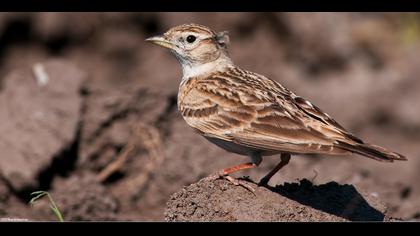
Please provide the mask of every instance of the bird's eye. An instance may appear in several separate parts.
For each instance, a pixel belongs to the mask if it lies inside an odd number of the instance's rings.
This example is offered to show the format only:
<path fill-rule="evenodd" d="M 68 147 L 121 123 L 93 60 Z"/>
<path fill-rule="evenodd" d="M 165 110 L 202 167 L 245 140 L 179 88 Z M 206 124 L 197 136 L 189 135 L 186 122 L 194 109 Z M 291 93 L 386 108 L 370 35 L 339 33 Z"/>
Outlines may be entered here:
<path fill-rule="evenodd" d="M 186 39 L 188 43 L 193 43 L 196 39 L 197 38 L 193 35 L 189 35 Z"/>

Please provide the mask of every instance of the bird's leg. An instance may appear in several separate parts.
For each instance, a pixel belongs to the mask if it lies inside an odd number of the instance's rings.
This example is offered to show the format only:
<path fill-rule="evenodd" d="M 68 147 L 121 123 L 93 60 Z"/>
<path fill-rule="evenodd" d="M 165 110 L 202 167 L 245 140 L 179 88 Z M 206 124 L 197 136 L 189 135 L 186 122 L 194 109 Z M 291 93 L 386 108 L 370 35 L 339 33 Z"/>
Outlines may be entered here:
<path fill-rule="evenodd" d="M 265 185 L 267 185 L 269 181 L 272 177 L 273 176 L 282 168 L 288 164 L 291 156 L 289 153 L 282 153 L 281 155 L 281 159 L 280 163 L 275 166 L 266 176 L 261 179 L 258 185 L 260 186 Z"/>
<path fill-rule="evenodd" d="M 227 180 L 233 184 L 237 186 L 239 186 L 239 185 L 254 193 L 255 190 L 251 186 L 246 183 L 245 182 L 245 181 L 234 178 L 228 174 L 233 173 L 241 170 L 253 168 L 257 167 L 257 165 L 253 163 L 249 162 L 251 163 L 246 163 L 232 167 L 221 170 L 218 175 L 220 177 L 218 178 L 223 178 Z"/>
<path fill-rule="evenodd" d="M 249 169 L 257 167 L 257 165 L 251 162 L 247 163 L 246 163 L 231 167 L 227 168 L 224 169 L 219 172 L 219 176 L 225 176 L 238 171 L 246 169 Z"/>
<path fill-rule="evenodd" d="M 239 185 L 242 186 L 253 193 L 255 191 L 252 187 L 245 183 L 245 181 L 236 179 L 228 175 L 230 174 L 241 170 L 254 168 L 258 166 L 261 163 L 262 159 L 259 153 L 254 153 L 251 157 L 252 162 L 242 164 L 224 169 L 218 172 L 217 176 L 212 176 L 211 179 L 223 178 L 227 180 L 233 184 L 237 186 Z"/>

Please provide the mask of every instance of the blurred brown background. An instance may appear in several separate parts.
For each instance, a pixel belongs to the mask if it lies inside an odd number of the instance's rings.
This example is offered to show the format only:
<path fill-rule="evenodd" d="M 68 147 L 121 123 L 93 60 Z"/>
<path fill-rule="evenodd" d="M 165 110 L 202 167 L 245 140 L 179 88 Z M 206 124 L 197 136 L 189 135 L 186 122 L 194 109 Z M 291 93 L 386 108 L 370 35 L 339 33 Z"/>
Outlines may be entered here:
<path fill-rule="evenodd" d="M 419 152 L 420 132 L 420 65 L 418 57 L 420 50 L 420 15 L 414 13 L 0 13 L 0 218 L 25 218 L 37 220 L 56 220 L 44 200 L 29 208 L 30 191 L 49 190 L 67 220 L 162 220 L 166 201 L 173 192 L 222 168 L 244 162 L 247 158 L 225 152 L 196 134 L 185 124 L 176 108 L 176 96 L 181 76 L 181 70 L 176 59 L 166 51 L 144 42 L 144 38 L 162 33 L 173 26 L 184 23 L 200 23 L 218 31 L 230 31 L 230 53 L 235 63 L 245 69 L 263 74 L 278 81 L 299 95 L 312 101 L 349 130 L 366 141 L 384 146 L 408 156 L 409 162 L 382 163 L 354 155 L 350 157 L 295 156 L 287 167 L 272 179 L 271 185 L 307 178 L 318 184 L 334 181 L 344 184 L 351 184 L 379 197 L 389 208 L 390 215 L 407 220 L 420 220 L 420 156 Z M 255 180 L 261 178 L 279 159 L 267 157 L 258 170 L 240 172 Z M 36 65 L 41 66 L 49 79 L 45 86 L 35 79 L 41 77 Z M 115 171 L 100 172 L 115 165 L 115 160 L 121 160 Z"/>

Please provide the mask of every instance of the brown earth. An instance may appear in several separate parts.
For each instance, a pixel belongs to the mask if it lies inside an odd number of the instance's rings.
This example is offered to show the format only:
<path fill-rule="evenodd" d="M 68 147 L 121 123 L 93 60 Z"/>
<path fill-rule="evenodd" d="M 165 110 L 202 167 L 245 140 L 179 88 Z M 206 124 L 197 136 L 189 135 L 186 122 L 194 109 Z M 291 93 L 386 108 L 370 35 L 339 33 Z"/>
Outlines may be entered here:
<path fill-rule="evenodd" d="M 196 183 L 182 189 L 170 197 L 165 213 L 165 220 L 170 221 L 292 221 L 331 221 L 390 221 L 386 207 L 377 197 L 365 193 L 361 194 L 352 185 L 341 185 L 335 182 L 319 185 L 313 185 L 308 179 L 303 179 L 298 183 L 286 184 L 273 187 L 260 187 L 252 182 L 244 182 L 256 191 L 252 192 L 240 186 L 235 186 L 225 180 L 218 180 L 214 181 L 203 179 Z"/>
<path fill-rule="evenodd" d="M 41 220 L 56 220 L 44 199 L 30 208 L 28 204 L 31 191 L 48 190 L 62 210 L 65 220 L 135 220 L 148 221 L 165 220 L 165 206 L 171 195 L 183 188 L 220 169 L 247 161 L 245 157 L 225 152 L 194 133 L 183 121 L 176 108 L 176 97 L 181 70 L 174 57 L 160 48 L 143 42 L 146 37 L 161 33 L 173 25 L 192 22 L 204 24 L 218 31 L 229 30 L 231 39 L 230 52 L 234 61 L 243 68 L 263 74 L 280 82 L 296 93 L 310 100 L 329 114 L 350 131 L 368 141 L 405 154 L 410 161 L 390 164 L 377 162 L 354 155 L 349 157 L 309 156 L 295 155 L 289 165 L 272 179 L 271 186 L 296 186 L 298 192 L 307 190 L 301 179 L 314 179 L 309 189 L 313 189 L 314 195 L 297 199 L 289 195 L 261 189 L 271 200 L 264 210 L 268 215 L 253 219 L 236 217 L 245 220 L 305 220 L 304 215 L 294 212 L 291 219 L 274 212 L 287 212 L 292 208 L 279 209 L 277 201 L 288 202 L 314 214 L 306 220 L 326 219 L 331 216 L 331 210 L 305 204 L 312 199 L 321 199 L 320 192 L 340 197 L 327 189 L 359 192 L 370 206 L 383 214 L 382 209 L 369 200 L 369 196 L 376 196 L 387 208 L 386 217 L 417 221 L 420 216 L 419 154 L 420 132 L 420 111 L 417 104 L 420 99 L 420 69 L 417 58 L 420 48 L 420 19 L 418 14 L 389 13 L 385 14 L 362 13 L 0 13 L 0 155 L 0 218 L 15 218 Z M 265 159 L 258 169 L 239 173 L 235 176 L 248 175 L 256 182 L 279 160 L 274 157 Z M 36 80 L 34 68 L 40 62 L 50 80 L 44 85 Z M 224 200 L 226 191 L 235 194 L 240 189 L 217 190 L 217 196 Z M 225 185 L 222 181 L 215 181 L 215 186 Z M 236 204 L 247 204 L 255 200 L 248 200 Z"/>

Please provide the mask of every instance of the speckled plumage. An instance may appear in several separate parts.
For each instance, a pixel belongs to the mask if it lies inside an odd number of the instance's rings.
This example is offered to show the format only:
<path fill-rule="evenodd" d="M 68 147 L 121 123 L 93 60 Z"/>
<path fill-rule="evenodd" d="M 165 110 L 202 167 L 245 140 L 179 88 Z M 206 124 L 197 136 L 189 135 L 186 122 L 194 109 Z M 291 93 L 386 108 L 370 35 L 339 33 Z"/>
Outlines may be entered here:
<path fill-rule="evenodd" d="M 198 77 L 190 78 L 180 86 L 178 98 L 178 107 L 185 121 L 205 137 L 215 138 L 254 149 L 262 154 L 273 154 L 285 152 L 292 153 L 347 154 L 353 151 L 375 159 L 389 161 L 403 158 L 399 155 L 391 152 L 383 155 L 375 155 L 362 149 L 371 147 L 347 131 L 327 114 L 308 101 L 298 96 L 278 83 L 263 76 L 234 67 L 229 67 L 224 71 L 220 71 L 207 75 L 202 78 Z"/>
<path fill-rule="evenodd" d="M 366 143 L 346 130 L 327 114 L 307 100 L 295 94 L 277 82 L 261 75 L 241 69 L 232 63 L 228 54 L 226 45 L 225 34 L 218 34 L 204 26 L 191 24 L 174 27 L 165 34 L 162 40 L 167 40 L 169 48 L 175 53 L 183 68 L 183 76 L 178 95 L 178 108 L 188 125 L 215 144 L 229 151 L 253 157 L 253 163 L 258 165 L 260 161 L 257 157 L 282 153 L 291 154 L 326 154 L 339 155 L 355 153 L 381 161 L 406 160 L 404 156 L 377 146 Z M 197 38 L 197 42 L 188 44 L 182 39 L 187 35 L 192 35 Z"/>

